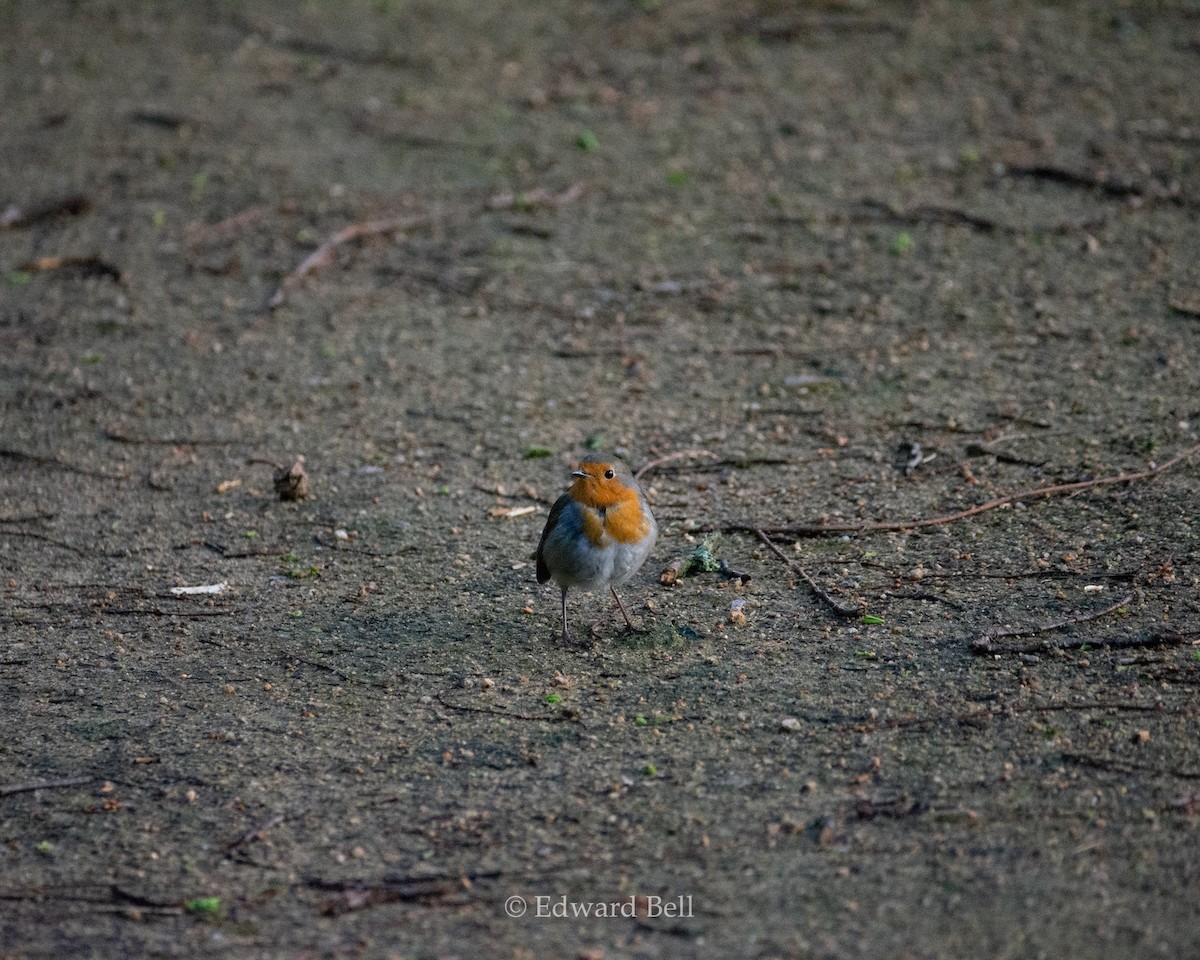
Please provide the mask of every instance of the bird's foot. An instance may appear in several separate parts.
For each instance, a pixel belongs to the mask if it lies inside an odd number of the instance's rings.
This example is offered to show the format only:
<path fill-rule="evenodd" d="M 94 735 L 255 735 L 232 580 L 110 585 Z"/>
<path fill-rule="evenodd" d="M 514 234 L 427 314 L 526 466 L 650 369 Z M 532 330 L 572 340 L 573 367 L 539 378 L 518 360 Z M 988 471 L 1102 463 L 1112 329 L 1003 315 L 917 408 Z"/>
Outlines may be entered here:
<path fill-rule="evenodd" d="M 595 632 L 593 628 L 593 637 L 582 637 L 563 631 L 552 635 L 553 639 L 563 647 L 579 649 L 589 649 L 593 644 L 593 639 Z"/>

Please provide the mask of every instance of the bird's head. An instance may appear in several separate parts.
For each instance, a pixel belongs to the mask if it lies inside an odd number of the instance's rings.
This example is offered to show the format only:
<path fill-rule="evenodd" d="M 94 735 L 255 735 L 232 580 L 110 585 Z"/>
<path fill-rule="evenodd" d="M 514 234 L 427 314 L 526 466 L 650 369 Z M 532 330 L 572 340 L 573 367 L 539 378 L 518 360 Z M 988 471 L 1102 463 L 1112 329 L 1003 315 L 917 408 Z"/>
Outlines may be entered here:
<path fill-rule="evenodd" d="M 571 474 L 574 479 L 568 492 L 577 501 L 594 509 L 605 509 L 630 500 L 638 500 L 639 487 L 630 470 L 622 462 L 615 460 L 582 462 Z"/>

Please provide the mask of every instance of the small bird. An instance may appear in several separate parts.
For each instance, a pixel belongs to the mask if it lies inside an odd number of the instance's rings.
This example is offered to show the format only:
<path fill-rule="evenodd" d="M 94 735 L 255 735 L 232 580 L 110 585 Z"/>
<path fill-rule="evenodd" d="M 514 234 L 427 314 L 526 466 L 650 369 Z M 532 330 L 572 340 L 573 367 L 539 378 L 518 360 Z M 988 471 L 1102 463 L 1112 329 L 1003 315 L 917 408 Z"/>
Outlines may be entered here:
<path fill-rule="evenodd" d="M 541 537 L 536 554 L 538 583 L 544 583 L 553 578 L 562 590 L 562 641 L 568 644 L 567 613 L 567 593 L 571 586 L 590 591 L 608 586 L 630 630 L 634 627 L 614 588 L 631 578 L 642 565 L 653 546 L 657 535 L 657 525 L 638 483 L 627 466 L 616 460 L 583 462 L 570 474 L 574 479 L 567 491 L 554 504 Z"/>

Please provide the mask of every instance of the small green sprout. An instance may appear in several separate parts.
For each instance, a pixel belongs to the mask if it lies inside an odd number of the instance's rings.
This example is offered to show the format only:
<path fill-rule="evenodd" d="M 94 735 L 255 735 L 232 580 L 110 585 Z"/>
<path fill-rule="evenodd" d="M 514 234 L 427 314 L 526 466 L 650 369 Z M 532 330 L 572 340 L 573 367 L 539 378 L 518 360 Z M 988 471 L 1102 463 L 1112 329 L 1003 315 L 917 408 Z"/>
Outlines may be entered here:
<path fill-rule="evenodd" d="M 312 579 L 319 578 L 321 574 L 320 567 L 314 564 L 305 565 L 292 555 L 288 555 L 294 557 L 289 561 L 286 556 L 284 559 L 283 572 L 286 576 L 295 579 Z"/>
<path fill-rule="evenodd" d="M 214 918 L 221 912 L 221 898 L 214 896 L 196 898 L 192 899 L 186 902 L 185 906 L 187 910 L 205 918 Z"/>

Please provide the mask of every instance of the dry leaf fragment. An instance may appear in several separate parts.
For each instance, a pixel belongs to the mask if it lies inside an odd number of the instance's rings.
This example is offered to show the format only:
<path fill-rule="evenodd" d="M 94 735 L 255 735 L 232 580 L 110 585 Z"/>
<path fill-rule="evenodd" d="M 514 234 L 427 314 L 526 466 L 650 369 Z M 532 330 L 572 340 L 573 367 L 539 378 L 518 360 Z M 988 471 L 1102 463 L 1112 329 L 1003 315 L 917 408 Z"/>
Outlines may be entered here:
<path fill-rule="evenodd" d="M 496 518 L 515 518 L 531 514 L 537 511 L 538 507 L 530 505 L 508 508 L 502 507 L 494 507 L 489 510 L 489 516 Z"/>

